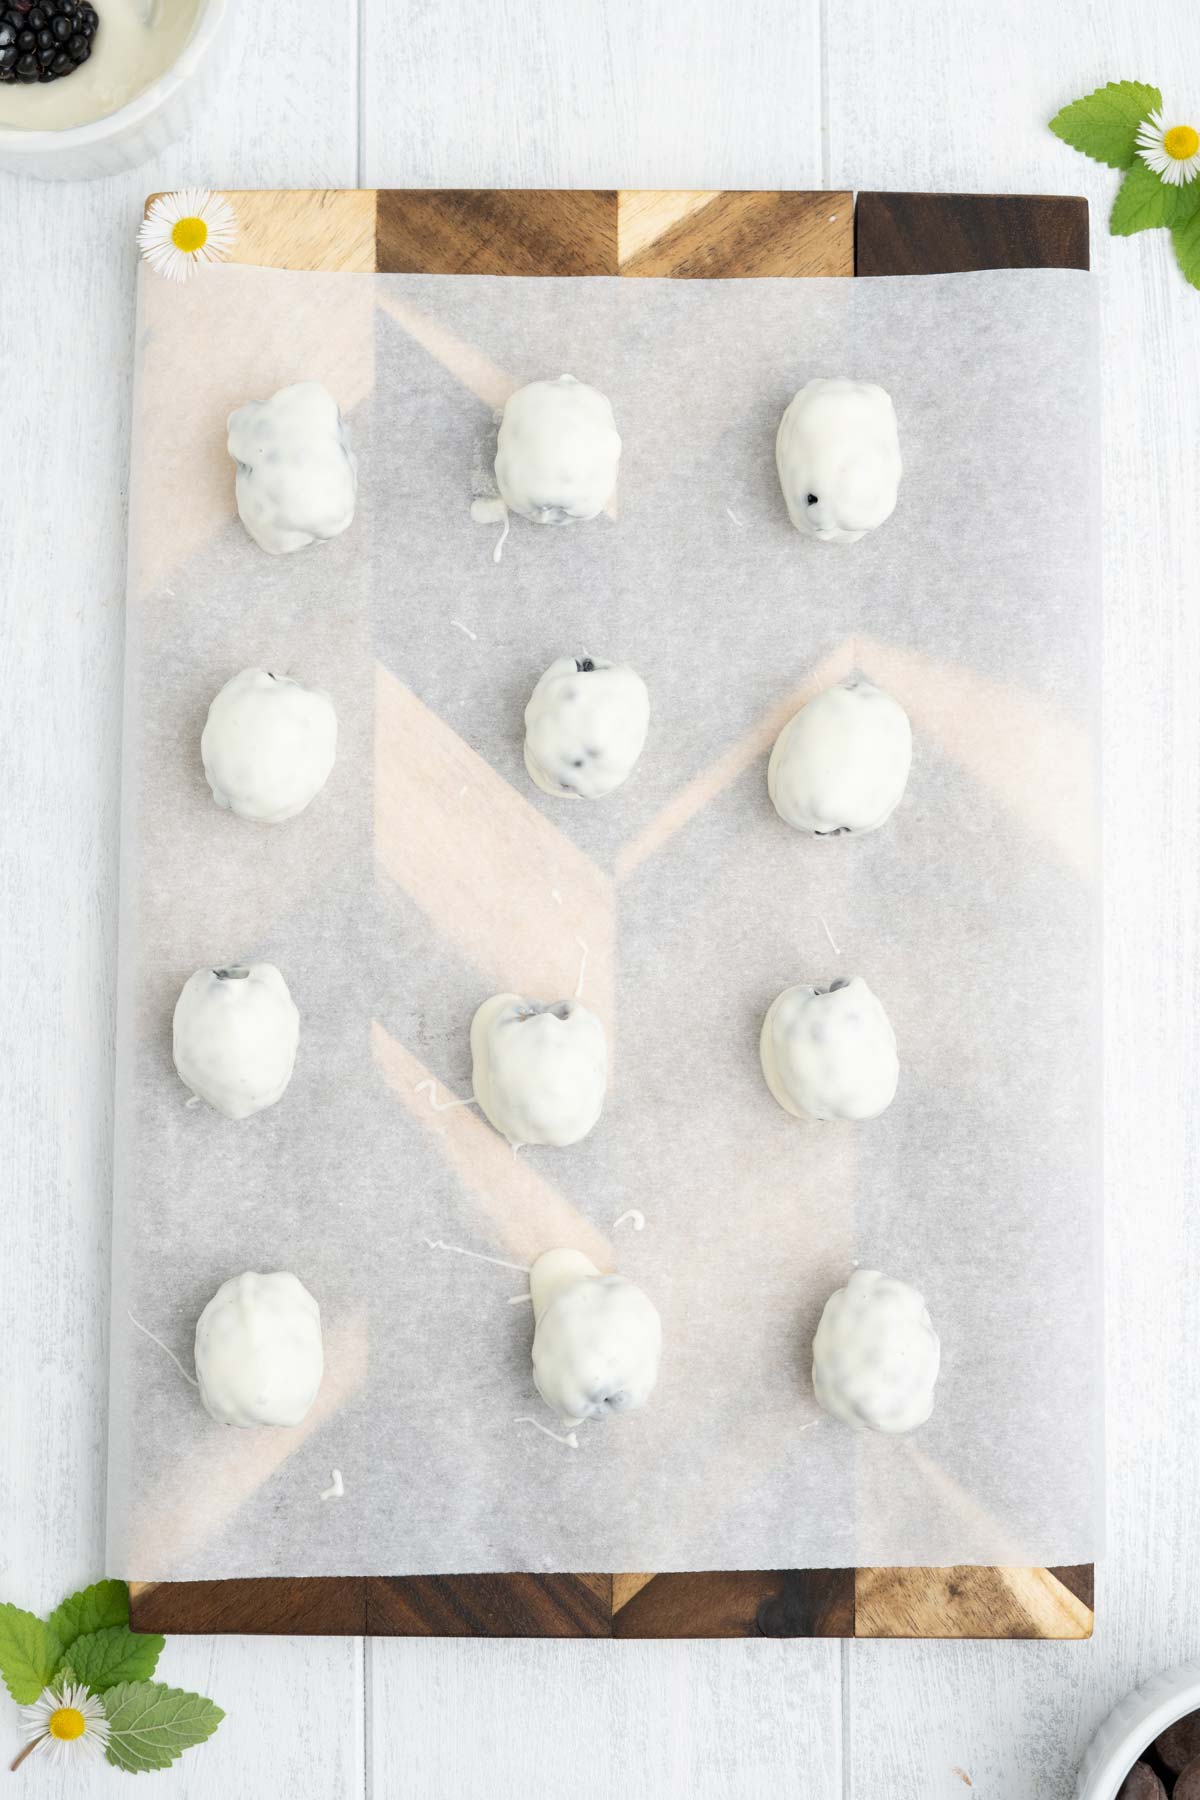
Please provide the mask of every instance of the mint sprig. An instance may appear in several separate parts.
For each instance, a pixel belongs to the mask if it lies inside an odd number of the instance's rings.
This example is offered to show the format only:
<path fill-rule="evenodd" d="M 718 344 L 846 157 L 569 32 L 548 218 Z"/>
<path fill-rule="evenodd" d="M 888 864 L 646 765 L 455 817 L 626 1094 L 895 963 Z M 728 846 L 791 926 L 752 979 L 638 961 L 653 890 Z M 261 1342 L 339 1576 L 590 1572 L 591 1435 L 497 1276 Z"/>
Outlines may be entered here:
<path fill-rule="evenodd" d="M 1095 160 L 1117 169 L 1131 168 L 1137 152 L 1136 136 L 1139 125 L 1163 104 L 1161 92 L 1156 88 L 1140 82 L 1122 81 L 1111 83 L 1064 107 L 1050 122 L 1049 128 L 1064 141 Z"/>
<path fill-rule="evenodd" d="M 1064 141 L 1100 163 L 1126 171 L 1110 215 L 1110 234 L 1123 237 L 1154 228 L 1170 228 L 1180 270 L 1191 285 L 1200 289 L 1200 174 L 1182 183 L 1167 182 L 1139 156 L 1137 137 L 1139 126 L 1164 107 L 1160 89 L 1137 81 L 1112 82 L 1061 109 L 1050 122 L 1050 129 Z"/>
<path fill-rule="evenodd" d="M 149 1681 L 121 1683 L 104 1693 L 102 1701 L 110 1727 L 106 1755 L 109 1762 L 129 1772 L 144 1772 L 166 1768 L 188 1748 L 209 1739 L 225 1715 L 214 1703 L 198 1695 Z"/>
<path fill-rule="evenodd" d="M 0 1602 L 0 1675 L 14 1700 L 26 1705 L 36 1700 L 48 1687 L 59 1693 L 66 1682 L 81 1684 L 100 1698 L 111 1727 L 106 1754 L 110 1764 L 134 1772 L 166 1768 L 186 1749 L 209 1738 L 225 1714 L 206 1698 L 151 1681 L 165 1640 L 156 1634 L 134 1632 L 129 1625 L 129 1591 L 125 1582 L 107 1579 L 66 1598 L 46 1622 L 10 1604 Z"/>

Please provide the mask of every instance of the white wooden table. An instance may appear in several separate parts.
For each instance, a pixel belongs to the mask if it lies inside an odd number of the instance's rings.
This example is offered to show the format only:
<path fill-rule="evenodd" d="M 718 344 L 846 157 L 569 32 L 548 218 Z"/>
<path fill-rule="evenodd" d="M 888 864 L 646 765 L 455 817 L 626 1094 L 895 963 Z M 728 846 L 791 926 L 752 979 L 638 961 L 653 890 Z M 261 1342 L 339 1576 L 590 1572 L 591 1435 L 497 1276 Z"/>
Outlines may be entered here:
<path fill-rule="evenodd" d="M 213 1741 L 155 1780 L 154 1792 L 208 1797 L 406 1796 L 413 1800 L 733 1800 L 770 1795 L 862 1800 L 1055 1800 L 1070 1793 L 1077 1756 L 1110 1703 L 1151 1671 L 1200 1652 L 1200 1431 L 1198 1152 L 1200 748 L 1200 300 L 1173 271 L 1165 233 L 1110 241 L 1104 220 L 1118 178 L 1066 150 L 1044 127 L 1059 105 L 1109 78 L 1154 80 L 1193 113 L 1200 104 L 1200 36 L 1192 0 L 994 0 L 990 7 L 903 0 L 267 0 L 239 7 L 237 75 L 210 118 L 160 161 L 126 178 L 64 188 L 0 177 L 0 1436 L 0 1596 L 41 1610 L 102 1572 L 123 562 L 135 227 L 145 191 L 193 182 L 222 186 L 894 187 L 1088 193 L 1104 315 L 1107 935 L 1109 1550 L 1092 1644 L 596 1644 L 174 1638 L 159 1673 L 217 1698 L 229 1715 Z M 20 1778 L 40 1794 L 106 1794 L 126 1777 L 61 1778 L 30 1764 Z M 15 1710 L 0 1691 L 0 1751 L 15 1740 Z"/>

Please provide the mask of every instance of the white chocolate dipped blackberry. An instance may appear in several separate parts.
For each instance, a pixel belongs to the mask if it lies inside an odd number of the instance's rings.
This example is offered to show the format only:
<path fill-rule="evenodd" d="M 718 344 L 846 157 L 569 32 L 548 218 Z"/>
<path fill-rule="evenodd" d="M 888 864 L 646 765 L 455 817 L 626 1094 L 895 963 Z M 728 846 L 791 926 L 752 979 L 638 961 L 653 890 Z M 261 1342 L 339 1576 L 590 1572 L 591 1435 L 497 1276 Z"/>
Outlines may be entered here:
<path fill-rule="evenodd" d="M 173 1014 L 173 1050 L 175 1066 L 182 1081 L 197 1097 L 228 1118 L 244 1119 L 276 1103 L 283 1096 L 293 1071 L 299 1036 L 299 1015 L 280 970 L 269 963 L 196 971 L 183 986 Z"/>
<path fill-rule="evenodd" d="M 238 465 L 235 486 L 239 514 L 249 534 L 266 552 L 275 555 L 291 553 L 319 540 L 335 538 L 348 528 L 354 516 L 357 485 L 357 461 L 350 447 L 338 404 L 321 382 L 303 381 L 283 388 L 265 402 L 247 402 L 228 416 L 228 451 Z"/>
<path fill-rule="evenodd" d="M 601 1275 L 593 1263 L 579 1252 L 561 1249 L 546 1252 L 536 1260 L 529 1277 L 536 1326 L 532 1350 L 534 1382 L 543 1400 L 569 1429 L 591 1419 L 635 1410 L 646 1404 L 656 1383 L 662 1343 L 660 1314 L 643 1291 L 617 1274 Z"/>
<path fill-rule="evenodd" d="M 196 1328 L 194 1359 L 201 1400 L 213 1419 L 237 1427 L 298 1425 L 307 1414 L 319 1390 L 323 1374 L 323 1350 L 319 1308 L 315 1299 L 294 1274 L 245 1272 L 224 1282 L 202 1311 Z"/>
<path fill-rule="evenodd" d="M 895 1096 L 899 1072 L 895 1034 L 883 1006 L 861 977 L 836 981 L 827 988 L 794 985 L 779 995 L 767 1012 L 760 1036 L 760 1057 L 766 1085 L 779 1105 L 798 1119 L 815 1122 L 874 1119 L 885 1111 Z"/>
<path fill-rule="evenodd" d="M 525 709 L 524 763 L 531 778 L 541 790 L 555 797 L 599 799 L 611 794 L 628 779 L 644 747 L 649 723 L 649 695 L 644 681 L 631 667 L 587 658 L 561 657 L 540 678 Z"/>
<path fill-rule="evenodd" d="M 817 1400 L 826 1411 L 854 1428 L 896 1434 L 910 1431 L 924 1424 L 932 1413 L 940 1360 L 940 1344 L 921 1294 L 907 1284 L 874 1271 L 859 1269 L 827 1301 L 813 1342 L 812 1381 Z"/>
<path fill-rule="evenodd" d="M 795 829 L 820 836 L 859 835 L 875 831 L 887 821 L 905 792 L 912 759 L 912 733 L 907 713 L 890 695 L 858 677 L 820 693 L 799 710 L 779 733 L 768 764 L 768 792 L 779 816 Z"/>
<path fill-rule="evenodd" d="M 536 380 L 517 390 L 506 402 L 499 428 L 495 470 L 501 510 L 505 508 L 539 525 L 561 525 L 593 519 L 601 512 L 615 489 L 621 444 L 610 401 L 595 388 L 566 373 L 556 379 Z M 483 523 L 498 517 L 496 504 L 484 501 L 473 505 L 473 516 Z"/>
<path fill-rule="evenodd" d="M 802 533 L 825 543 L 854 543 L 886 521 L 896 506 L 902 469 L 895 409 L 887 392 L 876 384 L 849 379 L 813 379 L 797 392 L 783 414 L 777 433 L 776 458 L 779 479 L 792 524 Z"/>
<path fill-rule="evenodd" d="M 513 994 L 500 994 L 483 1003 L 474 1015 L 471 1028 L 473 1094 L 492 1125 L 514 1145 L 571 1145 L 590 1133 L 601 1113 L 607 1084 L 607 1046 L 601 1021 L 575 998 L 544 1005 Z"/>
<path fill-rule="evenodd" d="M 307 687 L 291 678 L 248 668 L 226 682 L 211 703 L 201 738 L 202 761 L 215 803 L 250 821 L 272 824 L 288 821 L 302 812 L 323 787 L 336 759 L 337 717 L 331 697 L 322 690 Z"/>

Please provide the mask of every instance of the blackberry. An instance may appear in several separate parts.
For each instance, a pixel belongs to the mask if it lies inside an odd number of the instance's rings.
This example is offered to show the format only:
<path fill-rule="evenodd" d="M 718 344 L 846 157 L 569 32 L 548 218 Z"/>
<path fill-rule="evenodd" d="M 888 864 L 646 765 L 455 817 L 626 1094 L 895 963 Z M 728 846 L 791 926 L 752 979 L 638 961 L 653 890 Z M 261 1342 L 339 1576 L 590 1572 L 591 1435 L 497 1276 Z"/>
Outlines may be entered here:
<path fill-rule="evenodd" d="M 98 11 L 85 0 L 6 0 L 0 0 L 0 83 L 46 83 L 68 75 L 88 60 L 99 23 Z"/>

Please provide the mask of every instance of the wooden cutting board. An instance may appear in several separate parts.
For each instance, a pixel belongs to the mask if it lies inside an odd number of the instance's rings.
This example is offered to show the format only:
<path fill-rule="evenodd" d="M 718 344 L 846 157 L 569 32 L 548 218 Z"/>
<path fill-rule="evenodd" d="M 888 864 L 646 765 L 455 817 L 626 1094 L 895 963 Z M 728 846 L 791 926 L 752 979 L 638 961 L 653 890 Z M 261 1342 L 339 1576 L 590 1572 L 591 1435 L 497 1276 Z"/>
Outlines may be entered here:
<path fill-rule="evenodd" d="M 1089 268 L 1088 208 L 1083 198 L 869 193 L 744 192 L 381 190 L 232 193 L 240 229 L 233 260 L 285 269 L 551 276 L 782 277 L 927 274 L 1013 267 Z M 1092 1634 L 1094 1611 L 1092 1566 L 1066 1568 L 885 1568 L 677 1573 L 305 1578 L 131 1584 L 131 1624 L 142 1632 L 643 1638 L 772 1636 L 783 1637 L 1085 1639 Z"/>

